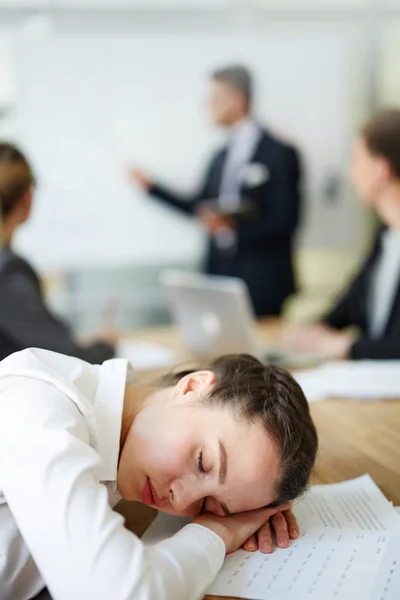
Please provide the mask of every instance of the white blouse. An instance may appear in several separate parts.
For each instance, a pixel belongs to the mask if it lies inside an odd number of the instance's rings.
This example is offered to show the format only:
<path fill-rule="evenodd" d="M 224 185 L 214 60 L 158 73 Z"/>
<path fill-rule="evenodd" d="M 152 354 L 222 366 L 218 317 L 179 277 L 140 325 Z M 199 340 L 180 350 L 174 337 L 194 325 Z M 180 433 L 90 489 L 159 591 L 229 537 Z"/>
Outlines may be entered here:
<path fill-rule="evenodd" d="M 382 248 L 372 275 L 370 291 L 369 292 L 369 332 L 372 338 L 377 339 L 383 337 L 387 325 L 392 311 L 399 283 L 400 271 L 400 231 L 397 229 L 387 229 L 382 236 Z"/>
<path fill-rule="evenodd" d="M 125 528 L 123 518 L 110 507 L 120 498 L 116 493 L 116 482 L 122 412 L 125 387 L 130 368 L 127 361 L 119 359 L 107 361 L 101 366 L 92 366 L 78 359 L 43 350 L 31 349 L 14 354 L 0 363 L 0 600 L 26 600 L 35 596 L 46 585 L 55 600 L 154 600 L 192 600 L 201 598 L 223 564 L 226 549 L 221 538 L 201 525 L 188 524 L 177 535 L 152 547 L 145 547 L 139 539 Z"/>

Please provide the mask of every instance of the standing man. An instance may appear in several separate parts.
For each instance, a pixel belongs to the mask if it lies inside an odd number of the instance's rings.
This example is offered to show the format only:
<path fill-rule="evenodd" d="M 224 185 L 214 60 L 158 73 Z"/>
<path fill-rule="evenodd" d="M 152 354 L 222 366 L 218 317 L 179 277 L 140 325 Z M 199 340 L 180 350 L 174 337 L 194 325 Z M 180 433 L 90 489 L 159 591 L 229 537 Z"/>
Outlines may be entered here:
<path fill-rule="evenodd" d="M 299 221 L 300 203 L 300 169 L 298 153 L 294 148 L 278 140 L 260 126 L 251 115 L 253 83 L 250 72 L 242 66 L 232 66 L 213 72 L 211 80 L 210 110 L 213 124 L 229 129 L 229 142 L 211 161 L 203 184 L 198 194 L 190 198 L 181 197 L 152 181 L 141 170 L 133 169 L 131 173 L 132 180 L 152 196 L 177 209 L 198 218 L 209 235 L 205 271 L 210 274 L 240 277 L 247 283 L 256 316 L 277 315 L 281 313 L 284 300 L 295 291 L 292 257 L 293 251 L 293 237 Z"/>

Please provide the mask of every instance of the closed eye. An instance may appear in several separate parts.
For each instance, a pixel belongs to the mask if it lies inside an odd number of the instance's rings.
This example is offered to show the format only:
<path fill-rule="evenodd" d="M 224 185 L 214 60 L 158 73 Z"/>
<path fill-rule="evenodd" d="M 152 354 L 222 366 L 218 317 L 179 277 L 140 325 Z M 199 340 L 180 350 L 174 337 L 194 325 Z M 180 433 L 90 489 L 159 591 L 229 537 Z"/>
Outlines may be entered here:
<path fill-rule="evenodd" d="M 203 453 L 204 452 L 200 451 L 197 458 L 197 466 L 198 472 L 202 475 L 206 474 L 203 466 Z"/>

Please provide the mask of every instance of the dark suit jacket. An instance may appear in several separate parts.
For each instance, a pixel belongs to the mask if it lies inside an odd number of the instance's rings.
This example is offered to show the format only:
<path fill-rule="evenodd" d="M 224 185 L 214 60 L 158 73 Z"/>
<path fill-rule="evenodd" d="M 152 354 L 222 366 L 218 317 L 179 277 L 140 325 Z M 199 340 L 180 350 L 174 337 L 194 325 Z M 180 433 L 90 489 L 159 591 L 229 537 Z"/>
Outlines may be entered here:
<path fill-rule="evenodd" d="M 211 274 L 224 275 L 240 277 L 247 283 L 254 307 L 257 315 L 280 314 L 284 299 L 295 291 L 295 286 L 292 259 L 292 250 L 293 236 L 299 222 L 300 204 L 300 169 L 298 153 L 294 148 L 284 144 L 263 130 L 262 135 L 251 161 L 265 166 L 269 173 L 269 178 L 258 186 L 250 187 L 243 185 L 241 191 L 242 197 L 250 201 L 255 209 L 252 213 L 235 217 L 235 224 L 237 240 L 236 249 L 233 254 L 225 254 L 215 245 L 213 237 L 209 236 L 208 249 L 205 271 Z M 193 214 L 203 201 L 218 198 L 228 148 L 224 148 L 212 159 L 202 187 L 198 194 L 191 198 L 180 197 L 159 185 L 154 185 L 150 190 L 151 194 L 168 204 L 188 214 Z"/>
<path fill-rule="evenodd" d="M 336 329 L 341 329 L 351 326 L 357 326 L 361 331 L 361 335 L 351 349 L 351 357 L 355 359 L 400 359 L 400 277 L 391 311 L 386 325 L 381 337 L 377 339 L 371 338 L 369 334 L 368 311 L 368 301 L 370 296 L 371 280 L 374 268 L 381 251 L 381 241 L 383 230 L 382 228 L 377 235 L 372 251 L 352 283 L 339 300 L 331 312 L 325 317 L 324 322 Z"/>
<path fill-rule="evenodd" d="M 71 333 L 67 326 L 50 312 L 45 303 L 42 293 L 38 276 L 30 265 L 22 258 L 13 253 L 12 249 L 4 248 L 0 254 L 0 358 L 4 358 L 13 352 L 30 347 L 38 347 L 77 357 L 95 364 L 104 362 L 114 356 L 114 349 L 106 343 L 96 343 L 87 347 L 80 346 L 75 342 Z"/>

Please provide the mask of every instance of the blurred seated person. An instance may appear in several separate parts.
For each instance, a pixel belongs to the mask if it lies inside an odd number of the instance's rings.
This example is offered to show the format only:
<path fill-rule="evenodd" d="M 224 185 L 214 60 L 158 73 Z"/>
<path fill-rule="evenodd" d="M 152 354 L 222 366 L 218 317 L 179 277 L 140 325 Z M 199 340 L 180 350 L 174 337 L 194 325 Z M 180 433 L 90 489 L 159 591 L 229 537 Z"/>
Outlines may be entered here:
<path fill-rule="evenodd" d="M 111 332 L 90 345 L 81 345 L 77 343 L 66 324 L 56 317 L 46 305 L 41 288 L 39 278 L 33 268 L 26 260 L 15 253 L 12 248 L 12 242 L 16 229 L 28 220 L 31 212 L 34 182 L 34 176 L 26 158 L 16 147 L 7 143 L 0 143 L 0 207 L 1 211 L 0 232 L 0 349 L 2 359 L 9 353 L 31 347 L 42 348 L 77 357 L 92 363 L 100 363 L 114 356 L 114 348 L 115 334 Z"/>
<path fill-rule="evenodd" d="M 280 315 L 284 300 L 295 291 L 295 286 L 292 261 L 293 239 L 299 220 L 300 204 L 300 170 L 298 153 L 294 148 L 277 139 L 254 119 L 252 112 L 253 87 L 251 74 L 245 67 L 233 66 L 215 72 L 212 76 L 210 106 L 211 117 L 214 124 L 229 130 L 229 143 L 211 159 L 202 187 L 197 194 L 191 197 L 181 196 L 153 181 L 139 169 L 132 169 L 131 179 L 146 192 L 170 206 L 198 219 L 208 234 L 208 249 L 204 270 L 210 274 L 239 277 L 245 281 L 257 316 Z"/>
<path fill-rule="evenodd" d="M 375 210 L 383 226 L 379 229 L 370 254 L 350 286 L 342 295 L 330 313 L 325 316 L 320 323 L 289 328 L 284 335 L 284 342 L 293 349 L 320 352 L 334 358 L 369 359 L 400 359 L 400 110 L 383 111 L 365 126 L 354 147 L 351 170 L 351 178 L 362 201 Z M 357 332 L 349 331 L 350 326 L 357 328 Z"/>
<path fill-rule="evenodd" d="M 10 340 L 8 336 L 1 331 L 0 332 L 0 361 L 7 357 L 15 352 L 19 351 L 19 346 L 11 340 Z"/>

